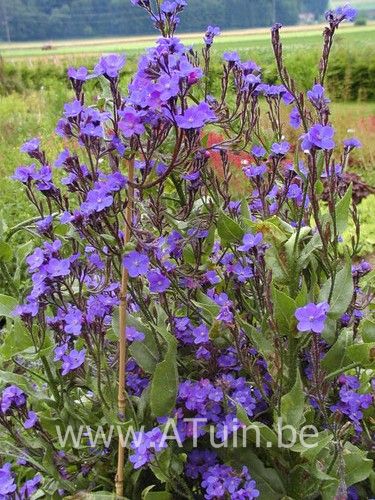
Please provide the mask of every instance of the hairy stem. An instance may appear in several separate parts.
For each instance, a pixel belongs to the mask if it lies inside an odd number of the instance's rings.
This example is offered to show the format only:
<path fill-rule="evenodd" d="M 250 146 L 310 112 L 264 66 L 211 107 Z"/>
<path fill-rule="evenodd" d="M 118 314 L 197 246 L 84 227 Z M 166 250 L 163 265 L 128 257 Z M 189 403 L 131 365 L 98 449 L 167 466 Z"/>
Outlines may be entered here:
<path fill-rule="evenodd" d="M 118 412 L 120 420 L 124 420 L 125 416 L 126 402 L 125 390 L 126 380 L 126 370 L 127 350 L 126 331 L 127 309 L 127 294 L 129 277 L 126 267 L 122 265 L 121 287 L 120 292 L 119 319 L 119 354 L 118 385 Z M 122 445 L 121 440 L 119 440 L 118 449 L 118 453 L 117 472 L 115 480 L 116 496 L 119 498 L 123 497 L 124 485 L 124 475 L 125 449 Z M 133 201 L 134 190 L 130 183 L 128 189 L 128 197 L 125 215 L 124 240 L 124 247 L 130 240 L 131 232 Z M 132 183 L 134 179 L 134 158 L 128 161 L 128 180 Z"/>

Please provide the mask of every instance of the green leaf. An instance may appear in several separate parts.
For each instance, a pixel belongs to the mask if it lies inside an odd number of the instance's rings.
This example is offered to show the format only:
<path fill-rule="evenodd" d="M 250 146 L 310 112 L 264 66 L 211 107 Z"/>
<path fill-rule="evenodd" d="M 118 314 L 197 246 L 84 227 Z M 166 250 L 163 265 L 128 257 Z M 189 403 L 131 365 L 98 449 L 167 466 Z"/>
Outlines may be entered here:
<path fill-rule="evenodd" d="M 139 366 L 146 372 L 150 374 L 154 373 L 156 367 L 159 359 L 157 352 L 157 348 L 154 342 L 150 342 L 150 338 L 147 336 L 144 341 L 140 342 L 134 342 L 130 345 L 128 349 L 130 354 L 136 361 Z M 152 345 L 150 348 L 150 343 Z"/>
<path fill-rule="evenodd" d="M 355 446 L 348 442 L 347 442 L 344 448 L 343 453 L 343 457 L 345 464 L 345 480 L 347 485 L 349 486 L 365 480 L 369 477 L 373 469 L 373 461 L 367 457 L 367 452 L 361 450 Z"/>
<path fill-rule="evenodd" d="M 125 500 L 125 497 L 120 497 L 116 496 L 113 492 L 100 491 L 102 492 L 86 493 L 82 493 L 80 497 L 83 500 L 98 500 L 121 499 Z M 68 499 L 70 498 L 72 499 L 77 497 L 75 496 L 71 497 L 67 497 Z"/>
<path fill-rule="evenodd" d="M 274 354 L 274 348 L 272 343 L 263 332 L 258 331 L 255 327 L 242 320 L 238 315 L 237 318 L 241 326 L 244 330 L 248 338 L 252 341 L 259 352 L 267 359 L 270 354 Z"/>
<path fill-rule="evenodd" d="M 299 430 L 304 421 L 305 421 L 304 412 L 305 395 L 303 390 L 303 386 L 299 370 L 297 370 L 297 374 L 295 383 L 293 387 L 290 392 L 281 397 L 281 415 L 283 420 L 283 424 L 291 425 L 294 429 Z"/>
<path fill-rule="evenodd" d="M 289 259 L 291 260 L 294 256 L 294 247 L 296 240 L 297 235 L 297 231 L 295 231 L 285 244 L 285 248 Z M 311 232 L 311 228 L 307 226 L 301 228 L 299 236 L 299 243 L 305 239 Z M 296 264 L 295 262 L 294 265 Z"/>
<path fill-rule="evenodd" d="M 169 481 L 170 476 L 169 471 L 171 460 L 171 448 L 167 448 L 157 456 L 157 461 L 152 465 L 150 467 L 152 471 L 157 478 L 160 482 L 165 483 Z"/>
<path fill-rule="evenodd" d="M 257 438 L 259 435 L 259 444 L 265 448 L 269 448 L 271 444 L 276 447 L 278 446 L 278 439 L 276 433 L 270 428 L 266 425 L 261 422 L 251 422 L 243 406 L 239 403 L 234 401 L 236 408 L 236 415 L 239 420 L 248 427 L 251 426 L 251 429 L 247 429 L 246 433 L 247 441 L 245 442 L 252 442 L 257 444 Z"/>
<path fill-rule="evenodd" d="M 168 415 L 174 407 L 177 395 L 178 385 L 178 375 L 176 359 L 177 347 L 177 341 L 172 337 L 164 360 L 156 365 L 151 384 L 150 403 L 153 416 L 160 417 Z"/>
<path fill-rule="evenodd" d="M 12 247 L 7 243 L 3 241 L 1 241 L 0 244 L 0 260 L 9 261 L 12 259 L 13 255 Z"/>
<path fill-rule="evenodd" d="M 243 198 L 241 202 L 241 214 L 244 219 L 249 220 L 251 219 L 251 215 L 250 213 L 249 206 L 248 202 L 246 198 Z"/>
<path fill-rule="evenodd" d="M 197 295 L 197 301 L 193 300 L 192 301 L 193 304 L 204 312 L 207 319 L 210 323 L 214 318 L 216 318 L 220 311 L 220 306 L 214 301 L 209 297 L 200 291 L 199 291 Z"/>
<path fill-rule="evenodd" d="M 375 342 L 375 322 L 365 319 L 361 324 L 361 332 L 362 338 L 365 343 L 368 343 Z"/>
<path fill-rule="evenodd" d="M 356 362 L 367 368 L 375 368 L 375 341 L 370 343 L 357 344 L 347 347 L 346 352 L 348 357 L 354 362 Z"/>
<path fill-rule="evenodd" d="M 283 256 L 283 254 L 279 252 L 275 245 L 271 244 L 265 253 L 265 259 L 268 269 L 272 271 L 272 275 L 273 281 L 282 284 L 288 284 L 289 280 L 289 276 L 287 258 Z"/>
<path fill-rule="evenodd" d="M 346 351 L 347 347 L 353 343 L 353 337 L 352 332 L 348 330 L 343 330 L 337 340 L 328 351 L 322 360 L 321 365 L 326 370 L 328 374 L 335 371 L 340 368 L 348 364 L 348 359 Z"/>
<path fill-rule="evenodd" d="M 17 263 L 19 264 L 23 263 L 23 262 L 29 253 L 30 253 L 34 246 L 34 242 L 31 240 L 22 245 L 18 246 L 16 251 L 16 255 Z"/>
<path fill-rule="evenodd" d="M 146 493 L 147 494 L 143 497 L 144 499 L 145 500 L 173 500 L 173 495 L 172 497 L 171 493 L 165 491 L 161 492 L 152 492 L 153 491 Z"/>
<path fill-rule="evenodd" d="M 347 226 L 348 222 L 349 213 L 352 199 L 352 185 L 350 185 L 345 194 L 338 202 L 335 209 L 336 219 L 336 225 L 338 234 L 341 235 L 345 230 Z"/>
<path fill-rule="evenodd" d="M 224 244 L 239 243 L 244 235 L 244 231 L 239 224 L 224 213 L 224 212 L 220 212 L 217 224 L 217 229 L 219 236 Z"/>
<path fill-rule="evenodd" d="M 291 448 L 291 450 L 300 454 L 310 462 L 315 463 L 318 456 L 322 450 L 326 450 L 331 442 L 332 442 L 334 437 L 333 434 L 327 431 L 323 431 L 316 436 L 307 437 L 303 440 L 309 447 L 304 446 L 302 443 L 298 443 Z"/>
<path fill-rule="evenodd" d="M 284 335 L 289 334 L 292 329 L 292 324 L 295 320 L 294 319 L 294 314 L 297 307 L 295 301 L 285 293 L 273 287 L 272 292 L 273 303 L 274 307 L 274 311 L 275 317 L 279 332 Z"/>
<path fill-rule="evenodd" d="M 354 288 L 351 267 L 351 261 L 348 259 L 344 268 L 339 271 L 336 276 L 333 288 L 332 296 L 330 304 L 330 309 L 327 316 L 328 320 L 332 321 L 326 325 L 325 331 L 323 333 L 323 337 L 328 341 L 332 341 L 334 337 L 334 328 L 332 329 L 333 322 L 339 319 L 347 310 L 352 300 Z M 329 278 L 323 286 L 320 292 L 319 298 L 319 302 L 328 301 L 330 293 L 332 280 Z"/>
<path fill-rule="evenodd" d="M 17 319 L 10 330 L 5 336 L 0 347 L 0 357 L 2 361 L 8 361 L 14 356 L 29 348 L 34 346 L 31 336 L 24 326 L 23 326 L 22 322 Z"/>
<path fill-rule="evenodd" d="M 312 255 L 315 251 L 316 250 L 321 248 L 322 247 L 322 243 L 320 238 L 319 233 L 315 233 L 310 240 L 304 247 L 301 251 L 298 261 L 298 266 L 303 269 L 307 266 L 310 260 Z"/>
<path fill-rule="evenodd" d="M 193 249 L 192 249 L 191 245 L 185 245 L 183 249 L 183 256 L 184 262 L 193 266 L 194 264 L 195 266 L 196 261 Z"/>
<path fill-rule="evenodd" d="M 159 354 L 156 342 L 152 333 L 139 319 L 131 315 L 127 315 L 127 326 L 131 326 L 144 333 L 145 339 L 141 342 L 133 342 L 128 349 L 130 354 L 136 361 L 139 366 L 146 372 L 150 374 L 154 373 L 156 365 L 159 361 Z M 114 313 L 112 319 L 112 327 L 118 339 L 119 329 L 119 319 L 118 308 Z"/>
<path fill-rule="evenodd" d="M 25 391 L 26 392 L 30 391 L 28 392 L 34 393 L 31 390 L 29 382 L 23 375 L 20 375 L 12 372 L 4 371 L 0 371 L 0 381 L 4 383 L 4 385 L 9 384 L 14 384 Z"/>
<path fill-rule="evenodd" d="M 13 317 L 12 314 L 13 311 L 18 304 L 17 300 L 15 298 L 5 295 L 0 295 L 0 316 Z"/>
<path fill-rule="evenodd" d="M 244 221 L 245 226 L 249 228 L 252 232 L 261 232 L 263 235 L 263 237 L 266 242 L 279 247 L 288 239 L 288 234 L 294 231 L 291 226 L 287 225 L 280 219 L 276 216 L 273 216 L 267 219 L 255 222 L 248 220 Z"/>

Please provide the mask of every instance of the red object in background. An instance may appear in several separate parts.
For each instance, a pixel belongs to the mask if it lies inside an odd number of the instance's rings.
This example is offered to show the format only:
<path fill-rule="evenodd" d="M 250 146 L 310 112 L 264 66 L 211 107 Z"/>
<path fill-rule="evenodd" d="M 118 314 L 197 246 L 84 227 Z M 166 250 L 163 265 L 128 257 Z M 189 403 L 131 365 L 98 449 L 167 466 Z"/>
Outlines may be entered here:
<path fill-rule="evenodd" d="M 375 132 L 375 116 L 367 116 L 369 117 L 361 118 L 359 122 L 359 127 L 361 130 L 362 131 L 368 133 L 370 132 L 371 133 Z"/>
<path fill-rule="evenodd" d="M 240 172 L 244 165 L 242 162 L 246 161 L 249 163 L 253 160 L 249 153 L 243 152 L 238 152 L 228 151 L 229 163 L 231 167 L 234 167 Z M 215 171 L 219 176 L 223 176 L 223 169 L 220 154 L 219 152 L 214 150 L 210 150 L 210 161 Z M 213 132 L 209 132 L 208 137 L 207 146 L 210 147 L 216 144 L 219 144 L 225 140 L 225 137 L 220 134 Z"/>

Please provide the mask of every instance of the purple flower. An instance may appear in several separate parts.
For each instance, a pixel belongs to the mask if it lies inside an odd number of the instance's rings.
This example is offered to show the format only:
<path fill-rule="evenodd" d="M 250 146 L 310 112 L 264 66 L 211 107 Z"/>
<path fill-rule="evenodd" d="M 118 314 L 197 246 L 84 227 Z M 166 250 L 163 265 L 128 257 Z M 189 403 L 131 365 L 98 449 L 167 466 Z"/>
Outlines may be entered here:
<path fill-rule="evenodd" d="M 207 343 L 209 340 L 209 331 L 207 327 L 203 323 L 197 327 L 193 328 L 192 333 L 194 340 L 194 344 L 198 345 L 201 344 Z"/>
<path fill-rule="evenodd" d="M 298 321 L 297 329 L 301 332 L 311 331 L 315 333 L 322 333 L 324 329 L 327 314 L 330 308 L 329 304 L 327 302 L 323 302 L 318 304 L 310 303 L 303 307 L 299 308 L 295 311 L 295 316 Z"/>
<path fill-rule="evenodd" d="M 20 148 L 20 151 L 24 153 L 30 154 L 35 152 L 39 150 L 40 143 L 40 139 L 38 138 L 33 138 L 23 144 Z"/>
<path fill-rule="evenodd" d="M 294 128 L 296 129 L 300 127 L 302 122 L 301 117 L 299 111 L 297 107 L 294 107 L 291 112 L 290 115 L 290 125 Z"/>
<path fill-rule="evenodd" d="M 302 136 L 302 149 L 305 151 L 310 150 L 314 147 L 320 149 L 327 150 L 331 150 L 335 147 L 335 143 L 333 139 L 335 131 L 332 127 L 328 125 L 324 126 L 320 124 L 316 124 L 310 129 L 308 133 Z"/>
<path fill-rule="evenodd" d="M 343 327 L 347 327 L 350 323 L 351 319 L 351 315 L 347 313 L 345 313 L 340 317 L 341 324 Z"/>
<path fill-rule="evenodd" d="M 253 178 L 258 177 L 262 175 L 267 171 L 267 167 L 265 164 L 257 165 L 251 164 L 253 165 L 243 167 L 243 171 L 245 175 L 249 178 Z"/>
<path fill-rule="evenodd" d="M 107 192 L 107 190 L 103 188 L 98 189 L 94 189 L 88 192 L 87 196 L 86 201 L 82 203 L 81 207 L 82 213 L 89 215 L 95 212 L 100 212 L 111 206 L 113 203 L 113 196 Z"/>
<path fill-rule="evenodd" d="M 261 145 L 254 145 L 251 151 L 254 156 L 258 158 L 261 158 L 265 156 L 266 155 L 266 151 L 264 147 Z"/>
<path fill-rule="evenodd" d="M 82 313 L 77 307 L 71 306 L 69 312 L 64 316 L 65 325 L 64 329 L 65 333 L 75 335 L 73 336 L 78 336 L 81 334 L 83 317 Z"/>
<path fill-rule="evenodd" d="M 57 167 L 60 167 L 64 165 L 69 158 L 71 158 L 71 156 L 70 151 L 66 148 L 61 152 L 60 152 L 56 160 L 54 165 Z"/>
<path fill-rule="evenodd" d="M 287 141 L 283 141 L 279 143 L 274 143 L 271 147 L 271 151 L 276 155 L 285 155 L 290 149 L 290 145 Z"/>
<path fill-rule="evenodd" d="M 51 229 L 52 229 L 53 218 L 52 216 L 48 216 L 36 222 L 36 228 L 39 234 L 44 235 L 44 234 L 48 234 Z"/>
<path fill-rule="evenodd" d="M 352 22 L 356 19 L 358 13 L 357 9 L 356 9 L 352 7 L 348 4 L 342 7 L 338 7 L 336 10 L 337 15 L 342 15 L 347 21 Z"/>
<path fill-rule="evenodd" d="M 288 105 L 292 104 L 293 103 L 295 99 L 291 93 L 287 91 L 286 91 L 283 95 L 282 97 L 285 104 Z"/>
<path fill-rule="evenodd" d="M 6 413 L 11 407 L 20 407 L 26 404 L 26 397 L 24 392 L 18 387 L 14 385 L 12 385 L 5 388 L 1 396 L 1 409 L 2 413 Z"/>
<path fill-rule="evenodd" d="M 331 411 L 342 413 L 348 417 L 352 422 L 356 431 L 360 432 L 362 431 L 361 422 L 363 415 L 362 410 L 370 407 L 373 403 L 373 398 L 371 394 L 367 394 L 356 392 L 360 387 L 360 383 L 357 377 L 343 375 L 339 377 L 338 382 L 343 385 L 340 389 L 339 394 L 340 401 L 334 405 L 330 407 Z"/>
<path fill-rule="evenodd" d="M 79 100 L 74 100 L 74 101 L 70 103 L 66 103 L 64 106 L 64 114 L 66 118 L 72 118 L 78 116 L 84 108 Z"/>
<path fill-rule="evenodd" d="M 312 89 L 307 92 L 308 99 L 318 108 L 322 108 L 323 107 L 330 102 L 330 99 L 326 98 L 324 94 L 325 94 L 325 90 L 323 86 L 319 84 L 315 84 L 312 88 Z"/>
<path fill-rule="evenodd" d="M 60 346 L 56 346 L 54 350 L 55 355 L 54 357 L 54 361 L 61 361 L 68 348 L 68 346 L 67 344 L 63 344 Z"/>
<path fill-rule="evenodd" d="M 240 62 L 240 57 L 238 53 L 239 52 L 234 51 L 232 52 L 224 52 L 223 57 L 224 61 L 231 63 L 235 63 Z"/>
<path fill-rule="evenodd" d="M 220 278 L 214 270 L 210 270 L 205 273 L 205 277 L 210 284 L 213 285 L 218 283 L 222 280 Z"/>
<path fill-rule="evenodd" d="M 137 342 L 142 341 L 146 338 L 145 337 L 144 333 L 139 331 L 134 327 L 128 326 L 126 329 L 126 337 L 128 341 L 133 342 Z"/>
<path fill-rule="evenodd" d="M 13 493 L 16 491 L 17 487 L 13 476 L 11 470 L 11 463 L 5 463 L 0 469 L 0 498 L 5 499 L 13 497 Z"/>
<path fill-rule="evenodd" d="M 69 67 L 67 73 L 69 78 L 79 81 L 84 81 L 87 79 L 88 75 L 88 71 L 86 67 L 80 67 L 76 69 L 72 67 Z"/>
<path fill-rule="evenodd" d="M 162 432 L 158 427 L 157 427 L 147 432 L 141 431 L 135 433 L 134 439 L 131 443 L 130 447 L 134 450 L 134 453 L 130 455 L 129 459 L 135 469 L 139 469 L 145 465 L 152 462 L 157 454 L 167 447 L 167 444 Z"/>
<path fill-rule="evenodd" d="M 342 171 L 343 169 L 341 164 L 337 164 L 333 166 L 336 177 L 340 177 L 342 173 Z M 322 171 L 321 178 L 327 178 L 332 172 L 332 167 L 330 167 L 330 172 L 329 170 L 328 174 L 326 170 Z"/>
<path fill-rule="evenodd" d="M 147 273 L 147 278 L 149 282 L 149 287 L 151 292 L 160 293 L 164 293 L 169 287 L 171 283 L 170 280 L 159 271 L 157 270 L 152 270 Z"/>
<path fill-rule="evenodd" d="M 135 278 L 142 275 L 146 274 L 148 270 L 150 262 L 147 255 L 136 251 L 132 251 L 126 255 L 123 259 L 123 263 L 128 272 L 130 277 Z"/>
<path fill-rule="evenodd" d="M 245 81 L 250 87 L 259 85 L 261 82 L 261 77 L 258 75 L 257 75 L 250 74 L 245 77 Z"/>
<path fill-rule="evenodd" d="M 12 179 L 17 180 L 25 184 L 26 184 L 35 178 L 36 172 L 36 168 L 34 164 L 27 166 L 21 166 L 16 169 L 14 175 L 13 173 Z"/>
<path fill-rule="evenodd" d="M 174 75 L 170 76 L 164 73 L 157 81 L 156 89 L 160 92 L 160 98 L 163 102 L 167 101 L 171 98 L 177 96 L 180 90 L 179 83 L 180 79 L 178 75 Z"/>
<path fill-rule="evenodd" d="M 27 302 L 21 305 L 17 306 L 14 310 L 12 314 L 15 316 L 20 316 L 22 320 L 26 320 L 35 317 L 38 313 L 39 309 L 38 302 L 32 299 L 28 298 Z"/>
<path fill-rule="evenodd" d="M 196 106 L 192 106 L 186 109 L 183 115 L 176 115 L 175 119 L 178 126 L 183 129 L 197 129 L 201 128 L 208 122 L 214 121 L 217 118 L 207 103 L 203 102 Z"/>
<path fill-rule="evenodd" d="M 372 267 L 370 263 L 364 260 L 358 264 L 353 265 L 352 268 L 352 273 L 353 277 L 358 278 L 365 276 L 368 273 L 372 270 Z"/>
<path fill-rule="evenodd" d="M 297 201 L 301 201 L 303 196 L 302 193 L 302 189 L 296 184 L 291 184 L 289 187 L 287 194 L 287 198 L 289 199 L 293 199 Z"/>
<path fill-rule="evenodd" d="M 343 141 L 344 146 L 346 151 L 349 152 L 356 148 L 361 148 L 362 146 L 361 142 L 357 139 L 355 138 L 351 138 Z"/>
<path fill-rule="evenodd" d="M 29 270 L 32 272 L 40 268 L 44 262 L 45 258 L 44 252 L 41 248 L 37 247 L 32 254 L 27 257 L 26 261 L 29 266 Z"/>
<path fill-rule="evenodd" d="M 25 420 L 23 425 L 25 429 L 30 429 L 34 427 L 37 424 L 38 420 L 37 414 L 33 411 L 29 410 L 27 416 L 26 420 Z"/>
<path fill-rule="evenodd" d="M 71 258 L 61 259 L 62 260 L 55 258 L 51 258 L 47 265 L 46 264 L 45 269 L 50 277 L 61 277 L 68 276 L 70 272 Z"/>
<path fill-rule="evenodd" d="M 117 78 L 121 69 L 125 64 L 125 60 L 126 60 L 124 55 L 116 54 L 112 54 L 105 56 L 101 57 L 98 64 L 94 67 L 94 76 L 104 75 L 110 78 Z"/>
<path fill-rule="evenodd" d="M 186 462 L 185 470 L 187 477 L 192 479 L 196 479 L 204 473 L 205 473 L 210 466 L 216 465 L 217 461 L 217 455 L 214 451 L 210 450 L 205 450 L 193 449 L 188 455 L 187 464 Z"/>
<path fill-rule="evenodd" d="M 20 490 L 20 498 L 25 499 L 29 499 L 38 489 L 42 481 L 42 477 L 40 474 L 36 474 L 32 479 L 26 481 Z"/>
<path fill-rule="evenodd" d="M 352 22 L 356 19 L 358 12 L 355 8 L 351 7 L 348 3 L 347 5 L 337 7 L 335 10 L 331 10 L 326 12 L 325 16 L 328 21 L 337 27 L 342 21 L 347 21 Z"/>
<path fill-rule="evenodd" d="M 227 324 L 229 324 L 233 322 L 233 313 L 231 310 L 229 305 L 226 305 L 222 306 L 218 315 L 216 318 L 218 321 L 222 321 Z"/>
<path fill-rule="evenodd" d="M 82 349 L 80 352 L 74 349 L 67 354 L 64 354 L 62 361 L 63 361 L 62 366 L 62 375 L 65 376 L 65 375 L 81 366 L 85 360 L 86 349 Z"/>
<path fill-rule="evenodd" d="M 242 245 L 238 246 L 238 250 L 242 252 L 248 252 L 250 249 L 255 247 L 261 243 L 263 239 L 263 237 L 262 233 L 258 233 L 254 234 L 250 233 L 248 233 L 243 236 Z"/>
<path fill-rule="evenodd" d="M 206 32 L 203 39 L 206 46 L 210 47 L 211 46 L 213 42 L 215 37 L 221 34 L 221 31 L 219 27 L 215 26 L 216 27 L 210 26 L 208 26 L 206 30 Z"/>
<path fill-rule="evenodd" d="M 136 134 L 137 135 L 141 135 L 145 130 L 145 128 L 142 121 L 144 116 L 143 112 L 137 112 L 134 108 L 128 107 L 120 112 L 121 119 L 119 123 L 119 127 L 125 137 L 129 138 Z"/>
<path fill-rule="evenodd" d="M 251 267 L 249 266 L 244 266 L 240 263 L 238 263 L 233 266 L 233 271 L 236 275 L 238 280 L 242 283 L 253 277 L 253 272 Z"/>
<path fill-rule="evenodd" d="M 202 475 L 203 479 L 201 485 L 205 492 L 205 500 L 212 500 L 230 498 L 233 500 L 243 500 L 247 499 L 252 500 L 260 495 L 259 489 L 257 491 L 255 481 L 251 479 L 246 466 L 243 467 L 241 472 L 237 472 L 228 465 L 215 465 L 208 468 Z"/>

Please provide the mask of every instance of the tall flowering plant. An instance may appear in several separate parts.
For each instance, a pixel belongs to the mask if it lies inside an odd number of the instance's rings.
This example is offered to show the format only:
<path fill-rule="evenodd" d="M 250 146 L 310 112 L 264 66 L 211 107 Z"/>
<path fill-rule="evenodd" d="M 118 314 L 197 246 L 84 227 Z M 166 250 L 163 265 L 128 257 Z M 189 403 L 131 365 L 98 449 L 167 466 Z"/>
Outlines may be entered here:
<path fill-rule="evenodd" d="M 0 418 L 3 440 L 0 491 L 1 498 L 71 497 L 79 492 L 99 498 L 114 491 L 118 498 L 140 499 L 367 498 L 374 484 L 371 450 L 375 324 L 372 319 L 373 277 L 369 263 L 355 261 L 361 231 L 350 188 L 343 192 L 341 178 L 351 153 L 361 145 L 352 137 L 339 144 L 332 124 L 324 82 L 333 37 L 341 22 L 354 20 L 355 12 L 348 6 L 328 12 L 322 56 L 316 80 L 308 94 L 302 94 L 284 64 L 279 24 L 272 27 L 272 42 L 281 85 L 264 84 L 261 69 L 254 61 L 242 61 L 238 53 L 224 53 L 220 95 L 210 95 L 211 46 L 220 29 L 208 27 L 201 55 L 174 36 L 185 0 L 167 1 L 131 0 L 148 13 L 162 36 L 142 57 L 126 92 L 120 84 L 125 57 L 115 54 L 102 57 L 94 70 L 70 68 L 68 74 L 75 96 L 65 107 L 56 129 L 66 146 L 53 162 L 36 138 L 25 143 L 21 149 L 34 162 L 17 168 L 13 178 L 21 182 L 38 215 L 35 230 L 38 236 L 35 248 L 25 257 L 31 280 L 22 304 L 8 296 L 1 297 L 1 312 L 8 317 L 2 351 Z M 240 197 L 231 180 L 231 153 L 241 152 L 244 188 Z M 100 79 L 103 95 L 90 106 L 86 89 L 88 79 Z M 280 110 L 290 106 L 290 126 L 300 130 L 300 141 L 291 144 Z M 350 216 L 358 231 L 349 246 L 340 239 Z M 212 158 L 220 158 L 220 173 L 212 169 Z M 322 202 L 324 187 L 329 201 Z"/>

